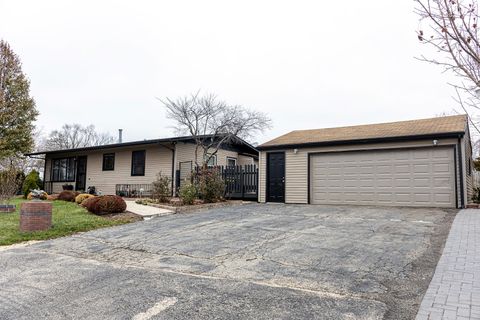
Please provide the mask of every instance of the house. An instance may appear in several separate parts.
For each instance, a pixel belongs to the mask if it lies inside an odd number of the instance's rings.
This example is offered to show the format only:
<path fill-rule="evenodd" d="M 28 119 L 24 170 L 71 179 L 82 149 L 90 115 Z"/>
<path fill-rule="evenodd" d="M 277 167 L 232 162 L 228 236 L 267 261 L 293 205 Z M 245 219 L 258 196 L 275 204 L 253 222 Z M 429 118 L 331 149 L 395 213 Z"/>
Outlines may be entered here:
<path fill-rule="evenodd" d="M 45 168 L 44 172 L 45 188 L 47 192 L 52 193 L 60 192 L 64 184 L 72 184 L 75 190 L 83 191 L 93 186 L 97 191 L 103 194 L 113 194 L 130 195 L 134 192 L 138 193 L 140 189 L 147 191 L 159 172 L 171 178 L 172 191 L 188 177 L 195 165 L 195 141 L 191 136 L 138 141 L 64 150 L 45 151 L 28 154 L 28 156 L 45 155 Z M 222 145 L 218 151 L 210 160 L 209 165 L 228 166 L 254 164 L 258 164 L 258 151 L 244 140 L 237 138 L 229 144 Z M 198 162 L 202 161 L 202 151 L 198 150 Z"/>
<path fill-rule="evenodd" d="M 468 125 L 467 115 L 459 115 L 417 120 L 333 128 L 294 131 L 276 138 L 257 147 L 260 152 L 259 161 L 259 201 L 310 204 L 346 204 L 398 206 L 449 207 L 461 208 L 471 201 L 473 185 L 472 172 L 472 147 Z"/>

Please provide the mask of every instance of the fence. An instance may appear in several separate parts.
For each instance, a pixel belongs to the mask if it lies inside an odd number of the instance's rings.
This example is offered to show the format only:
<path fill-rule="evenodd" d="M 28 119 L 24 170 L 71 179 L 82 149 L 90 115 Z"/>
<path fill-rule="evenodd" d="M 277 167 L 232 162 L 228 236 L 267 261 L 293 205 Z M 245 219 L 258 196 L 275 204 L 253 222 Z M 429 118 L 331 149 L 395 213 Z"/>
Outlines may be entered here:
<path fill-rule="evenodd" d="M 474 187 L 480 187 L 480 172 L 479 172 L 475 170 L 473 170 L 473 181 Z"/>
<path fill-rule="evenodd" d="M 152 195 L 152 184 L 116 184 L 116 195 L 118 195 L 124 197 L 148 197 Z"/>
<path fill-rule="evenodd" d="M 237 166 L 217 167 L 221 176 L 225 183 L 225 197 L 233 199 L 249 199 L 253 200 L 258 198 L 258 168 L 254 165 L 247 165 L 243 166 Z"/>
<path fill-rule="evenodd" d="M 258 168 L 254 165 L 246 165 L 242 166 L 217 166 L 209 168 L 212 170 L 216 170 L 222 178 L 225 183 L 225 197 L 229 199 L 237 199 L 254 200 L 258 199 Z M 191 182 L 191 171 L 187 173 L 177 169 L 176 176 L 176 184 L 177 188 L 187 182 Z"/>

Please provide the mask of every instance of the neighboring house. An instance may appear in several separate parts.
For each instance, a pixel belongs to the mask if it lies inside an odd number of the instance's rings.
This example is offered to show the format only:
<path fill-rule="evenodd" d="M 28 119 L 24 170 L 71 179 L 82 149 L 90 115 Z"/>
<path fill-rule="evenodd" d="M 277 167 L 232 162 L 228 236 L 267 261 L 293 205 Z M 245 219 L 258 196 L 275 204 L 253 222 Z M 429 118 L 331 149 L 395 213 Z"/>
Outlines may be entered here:
<path fill-rule="evenodd" d="M 103 194 L 117 194 L 120 186 L 124 189 L 138 188 L 139 185 L 149 185 L 155 180 L 158 173 L 170 177 L 172 182 L 172 190 L 176 190 L 178 181 L 185 181 L 194 167 L 195 161 L 195 143 L 192 137 L 177 137 L 173 138 L 137 141 L 65 150 L 47 151 L 32 153 L 27 156 L 45 155 L 45 165 L 44 178 L 46 191 L 51 193 L 61 192 L 63 184 L 72 184 L 76 190 L 85 190 L 92 185 Z M 235 142 L 228 145 L 223 145 L 211 159 L 208 165 L 228 166 L 254 164 L 258 164 L 258 151 L 252 146 L 243 140 L 238 138 Z M 198 149 L 198 162 L 202 164 L 202 148 Z"/>
<path fill-rule="evenodd" d="M 316 204 L 351 204 L 397 206 L 453 207 L 461 208 L 471 201 L 473 185 L 472 172 L 472 150 L 467 115 L 460 115 L 428 119 L 324 129 L 294 131 L 262 144 L 256 149 L 260 150 L 259 171 L 259 202 L 307 203 Z"/>

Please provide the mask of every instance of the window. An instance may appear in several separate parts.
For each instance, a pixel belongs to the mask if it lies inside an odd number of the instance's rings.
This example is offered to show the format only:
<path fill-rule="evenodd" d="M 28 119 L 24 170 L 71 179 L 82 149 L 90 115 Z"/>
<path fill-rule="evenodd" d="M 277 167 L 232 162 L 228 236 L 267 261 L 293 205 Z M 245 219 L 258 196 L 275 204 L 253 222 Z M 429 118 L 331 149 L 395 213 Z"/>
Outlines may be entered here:
<path fill-rule="evenodd" d="M 217 163 L 217 159 L 216 155 L 212 155 L 208 154 L 210 155 L 205 155 L 204 161 L 208 159 L 207 164 L 208 167 L 212 167 L 216 165 Z"/>
<path fill-rule="evenodd" d="M 146 153 L 144 149 L 140 151 L 133 151 L 132 154 L 132 162 L 131 175 L 134 176 L 144 176 L 145 174 L 145 157 Z"/>
<path fill-rule="evenodd" d="M 227 157 L 227 161 L 226 162 L 228 167 L 236 166 L 237 160 L 236 158 L 231 157 Z"/>
<path fill-rule="evenodd" d="M 75 181 L 75 157 L 70 157 L 68 158 L 61 158 L 52 160 L 52 182 L 71 182 Z"/>
<path fill-rule="evenodd" d="M 108 154 L 103 154 L 103 161 L 102 170 L 105 171 L 112 171 L 114 170 L 115 158 L 115 153 L 106 153 Z"/>

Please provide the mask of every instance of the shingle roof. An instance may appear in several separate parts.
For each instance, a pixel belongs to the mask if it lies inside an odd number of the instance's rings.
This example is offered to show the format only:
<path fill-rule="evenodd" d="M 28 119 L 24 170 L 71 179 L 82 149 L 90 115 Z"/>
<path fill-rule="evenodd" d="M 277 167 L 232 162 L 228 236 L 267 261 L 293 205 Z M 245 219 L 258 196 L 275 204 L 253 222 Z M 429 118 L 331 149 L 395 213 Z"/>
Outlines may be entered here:
<path fill-rule="evenodd" d="M 404 137 L 443 134 L 460 134 L 465 132 L 467 123 L 467 115 L 450 116 L 386 123 L 330 128 L 306 130 L 296 130 L 276 138 L 258 146 L 259 149 L 263 148 L 296 145 L 322 143 L 330 143 L 360 140 L 383 139 Z"/>

